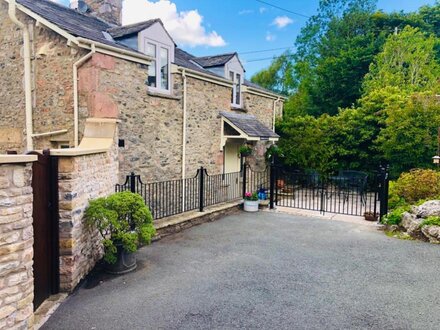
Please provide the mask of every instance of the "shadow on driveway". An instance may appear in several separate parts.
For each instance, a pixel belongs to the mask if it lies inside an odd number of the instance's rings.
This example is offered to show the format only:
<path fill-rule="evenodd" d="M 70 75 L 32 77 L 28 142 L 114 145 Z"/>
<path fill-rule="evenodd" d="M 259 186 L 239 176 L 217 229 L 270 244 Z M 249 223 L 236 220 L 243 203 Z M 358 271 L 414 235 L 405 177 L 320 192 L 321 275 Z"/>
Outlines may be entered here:
<path fill-rule="evenodd" d="M 311 329 L 438 329 L 440 322 L 439 294 L 440 290 L 440 247 L 422 242 L 397 240 L 361 225 L 294 216 L 276 213 L 262 212 L 257 214 L 239 213 L 215 222 L 202 225 L 162 240 L 139 251 L 138 256 L 141 266 L 136 272 L 81 288 L 66 300 L 42 329 L 197 329 L 220 328 Z"/>

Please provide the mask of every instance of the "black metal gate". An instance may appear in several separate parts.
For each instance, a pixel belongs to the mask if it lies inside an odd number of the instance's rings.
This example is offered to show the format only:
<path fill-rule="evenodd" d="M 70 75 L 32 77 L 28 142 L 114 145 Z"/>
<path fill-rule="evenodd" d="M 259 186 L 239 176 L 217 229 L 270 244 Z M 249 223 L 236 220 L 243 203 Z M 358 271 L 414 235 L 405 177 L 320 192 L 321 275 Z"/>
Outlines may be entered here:
<path fill-rule="evenodd" d="M 255 172 L 250 169 L 245 170 L 248 180 L 246 184 L 249 190 L 262 189 L 268 191 L 271 207 L 277 206 L 295 208 L 348 215 L 361 216 L 367 215 L 378 219 L 387 213 L 388 207 L 388 170 L 384 168 L 370 173 L 350 170 L 341 171 L 336 175 L 323 175 L 313 171 L 305 172 L 296 171 L 274 166 L 270 166 L 265 172 Z"/>

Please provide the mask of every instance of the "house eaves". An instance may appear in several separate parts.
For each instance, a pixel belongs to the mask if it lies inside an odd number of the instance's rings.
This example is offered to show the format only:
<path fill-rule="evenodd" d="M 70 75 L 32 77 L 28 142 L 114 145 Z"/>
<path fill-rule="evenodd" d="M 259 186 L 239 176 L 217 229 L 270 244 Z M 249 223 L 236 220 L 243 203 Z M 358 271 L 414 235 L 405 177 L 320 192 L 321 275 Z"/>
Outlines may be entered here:
<path fill-rule="evenodd" d="M 72 32 L 62 28 L 57 24 L 44 17 L 39 13 L 37 13 L 25 5 L 31 6 L 34 3 L 28 0 L 18 0 L 16 4 L 17 9 L 26 15 L 32 18 L 36 21 L 36 25 L 42 25 L 63 37 L 67 40 L 68 47 L 74 44 L 80 48 L 89 49 L 94 45 L 97 52 L 142 64 L 151 64 L 152 58 L 146 55 L 131 49 L 115 41 L 107 40 L 103 32 L 105 31 L 99 31 L 102 37 L 98 37 L 98 34 L 85 37 L 74 35 Z M 47 3 L 49 2 L 45 0 L 38 0 Z M 72 10 L 67 8 L 63 8 L 63 10 Z M 103 26 L 107 23 L 102 22 Z M 8 0 L 4 0 L 5 2 L 9 2 Z M 61 5 L 53 4 L 57 6 Z"/>

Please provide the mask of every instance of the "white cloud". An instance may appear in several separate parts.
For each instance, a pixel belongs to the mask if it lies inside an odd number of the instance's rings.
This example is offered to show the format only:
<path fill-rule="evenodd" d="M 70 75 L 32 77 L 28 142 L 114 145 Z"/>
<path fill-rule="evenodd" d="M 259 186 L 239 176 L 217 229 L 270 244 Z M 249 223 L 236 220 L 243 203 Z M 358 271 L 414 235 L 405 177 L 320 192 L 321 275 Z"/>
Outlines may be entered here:
<path fill-rule="evenodd" d="M 260 7 L 259 10 L 260 14 L 262 14 L 267 11 L 267 8 L 263 7 Z"/>
<path fill-rule="evenodd" d="M 271 25 L 275 25 L 279 28 L 283 28 L 290 24 L 292 24 L 294 21 L 290 18 L 287 16 L 279 16 L 275 18 Z"/>
<path fill-rule="evenodd" d="M 269 32 L 267 32 L 266 35 L 265 39 L 270 42 L 275 40 L 276 39 L 276 35 L 273 34 Z"/>
<path fill-rule="evenodd" d="M 249 9 L 245 9 L 238 12 L 240 13 L 237 14 L 242 15 L 246 15 L 251 14 L 255 11 Z"/>
<path fill-rule="evenodd" d="M 207 46 L 218 47 L 226 45 L 225 40 L 215 31 L 207 32 L 203 24 L 203 18 L 197 10 L 183 11 L 178 11 L 176 5 L 172 2 L 168 0 L 153 1 L 145 0 L 125 0 L 123 10 L 123 24 L 129 24 L 144 21 L 149 19 L 160 18 L 164 24 L 167 30 L 173 38 L 176 43 L 182 45 L 188 45 L 193 47 L 203 45 Z"/>

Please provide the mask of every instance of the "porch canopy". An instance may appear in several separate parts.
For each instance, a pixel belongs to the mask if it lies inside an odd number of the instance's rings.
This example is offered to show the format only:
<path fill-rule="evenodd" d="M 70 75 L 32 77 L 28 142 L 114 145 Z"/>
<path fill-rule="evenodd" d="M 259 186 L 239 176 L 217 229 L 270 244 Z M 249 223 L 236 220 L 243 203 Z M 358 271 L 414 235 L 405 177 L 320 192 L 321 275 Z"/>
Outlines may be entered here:
<path fill-rule="evenodd" d="M 275 142 L 279 140 L 279 136 L 273 131 L 260 122 L 255 116 L 247 114 L 241 114 L 225 111 L 220 111 L 222 118 L 222 144 L 222 149 L 228 139 L 242 139 L 248 141 L 271 141 Z"/>

